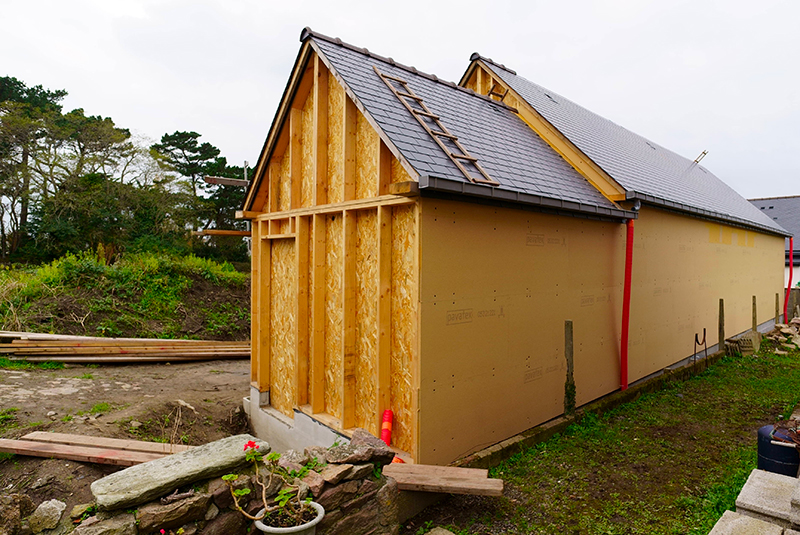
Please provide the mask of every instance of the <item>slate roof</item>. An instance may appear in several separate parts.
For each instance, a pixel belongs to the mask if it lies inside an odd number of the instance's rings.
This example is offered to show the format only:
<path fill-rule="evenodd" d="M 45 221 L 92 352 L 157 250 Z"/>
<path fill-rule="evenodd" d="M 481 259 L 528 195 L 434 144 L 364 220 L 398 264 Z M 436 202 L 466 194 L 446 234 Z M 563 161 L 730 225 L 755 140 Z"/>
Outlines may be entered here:
<path fill-rule="evenodd" d="M 635 217 L 635 213 L 623 210 L 607 199 L 520 119 L 514 110 L 505 105 L 458 86 L 356 47 L 305 29 L 300 40 L 309 40 L 324 60 L 328 62 L 391 141 L 420 175 L 420 189 L 445 191 L 541 206 L 546 208 L 616 218 Z M 473 156 L 477 158 L 489 176 L 500 183 L 500 187 L 472 184 L 467 179 L 374 71 L 375 65 L 382 73 L 404 79 Z"/>
<path fill-rule="evenodd" d="M 783 235 L 787 234 L 781 226 L 761 212 L 704 167 L 604 118 L 486 58 L 473 53 L 472 60 L 481 59 L 494 74 L 511 87 L 549 122 L 625 189 L 627 198 L 736 223 Z"/>
<path fill-rule="evenodd" d="M 752 199 L 748 200 L 763 213 L 796 237 L 800 237 L 800 196 L 788 196 L 786 197 L 777 197 Z M 794 248 L 795 251 L 800 251 L 800 242 L 796 238 Z M 789 251 L 789 241 L 786 239 L 786 251 Z M 796 255 L 798 263 L 800 261 L 800 255 Z"/>

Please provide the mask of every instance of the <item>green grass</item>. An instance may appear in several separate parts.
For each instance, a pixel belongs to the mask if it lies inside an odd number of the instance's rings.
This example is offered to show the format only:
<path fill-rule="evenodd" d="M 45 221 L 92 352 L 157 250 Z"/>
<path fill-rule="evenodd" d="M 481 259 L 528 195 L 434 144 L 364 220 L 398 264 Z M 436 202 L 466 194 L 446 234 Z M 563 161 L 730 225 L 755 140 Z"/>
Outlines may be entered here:
<path fill-rule="evenodd" d="M 723 359 L 704 372 L 688 380 L 672 384 L 601 415 L 589 414 L 557 436 L 515 455 L 490 471 L 492 477 L 503 478 L 508 490 L 505 498 L 483 500 L 481 507 L 460 504 L 455 497 L 453 508 L 463 507 L 466 513 L 457 515 L 451 526 L 456 533 L 482 533 L 679 534 L 707 534 L 725 510 L 734 509 L 735 499 L 756 462 L 756 429 L 790 414 L 800 401 L 800 352 L 778 357 L 765 348 L 761 355 Z"/>
<path fill-rule="evenodd" d="M 93 414 L 101 413 L 105 413 L 111 411 L 113 407 L 109 403 L 105 402 L 100 403 L 96 404 L 88 411 Z"/>
<path fill-rule="evenodd" d="M 54 362 L 50 361 L 44 362 L 29 362 L 21 360 L 12 360 L 5 357 L 0 357 L 0 368 L 5 369 L 64 369 L 64 364 L 60 362 Z"/>
<path fill-rule="evenodd" d="M 0 409 L 0 434 L 2 434 L 8 430 L 18 427 L 18 424 L 16 420 L 16 413 L 19 409 L 15 407 L 9 407 L 11 408 Z"/>

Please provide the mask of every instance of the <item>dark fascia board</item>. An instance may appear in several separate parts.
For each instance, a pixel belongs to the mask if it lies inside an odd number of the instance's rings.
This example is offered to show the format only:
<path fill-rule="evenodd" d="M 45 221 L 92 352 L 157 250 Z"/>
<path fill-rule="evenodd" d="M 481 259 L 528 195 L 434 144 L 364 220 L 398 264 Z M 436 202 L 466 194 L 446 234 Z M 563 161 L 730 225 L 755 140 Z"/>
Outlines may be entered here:
<path fill-rule="evenodd" d="M 704 219 L 718 222 L 722 222 L 737 227 L 756 231 L 783 237 L 792 237 L 791 233 L 785 230 L 782 233 L 776 229 L 725 214 L 697 208 L 654 196 L 633 191 L 627 191 L 626 196 L 626 200 L 637 200 L 661 208 L 681 213 L 688 214 Z"/>
<path fill-rule="evenodd" d="M 289 103 L 294 98 L 294 94 L 298 88 L 301 76 L 295 77 L 294 73 L 303 71 L 308 61 L 310 48 L 309 44 L 303 43 L 299 51 L 274 117 L 258 159 L 254 168 L 255 174 L 245 194 L 243 210 L 249 210 L 254 196 L 261 184 L 263 177 L 269 172 L 265 167 L 259 171 L 259 166 L 269 161 L 276 142 L 290 107 L 289 105 L 284 106 L 284 103 Z"/>
<path fill-rule="evenodd" d="M 424 195 L 433 192 L 466 196 L 517 206 L 536 207 L 544 211 L 561 215 L 579 216 L 618 222 L 638 218 L 638 213 L 634 211 L 607 208 L 586 204 L 508 190 L 501 187 L 493 187 L 427 175 L 422 175 L 419 179 L 420 193 Z"/>

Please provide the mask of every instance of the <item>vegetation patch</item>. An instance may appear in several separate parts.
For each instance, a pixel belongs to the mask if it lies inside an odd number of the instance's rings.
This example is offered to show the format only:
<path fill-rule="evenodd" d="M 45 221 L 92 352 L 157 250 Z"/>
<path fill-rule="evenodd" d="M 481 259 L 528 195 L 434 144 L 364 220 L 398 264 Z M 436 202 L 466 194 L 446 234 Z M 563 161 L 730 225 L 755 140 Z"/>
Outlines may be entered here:
<path fill-rule="evenodd" d="M 102 250 L 65 256 L 41 267 L 0 270 L 0 328 L 6 330 L 116 337 L 194 338 L 205 339 L 244 340 L 249 336 L 249 274 L 237 271 L 232 265 L 192 256 L 176 256 L 167 254 L 141 253 L 119 255 L 114 262 L 108 262 Z"/>
<path fill-rule="evenodd" d="M 492 476 L 504 479 L 507 488 L 503 498 L 453 497 L 440 506 L 433 507 L 406 525 L 404 534 L 418 533 L 424 525 L 448 525 L 454 533 L 496 533 L 667 534 L 678 533 L 707 534 L 725 510 L 734 509 L 735 499 L 756 463 L 756 430 L 761 426 L 789 416 L 800 400 L 796 385 L 800 379 L 800 354 L 775 355 L 768 341 L 759 354 L 747 357 L 727 357 L 700 374 L 684 382 L 670 384 L 658 392 L 646 394 L 603 415 L 588 414 L 560 435 L 518 454 L 490 471 Z"/>

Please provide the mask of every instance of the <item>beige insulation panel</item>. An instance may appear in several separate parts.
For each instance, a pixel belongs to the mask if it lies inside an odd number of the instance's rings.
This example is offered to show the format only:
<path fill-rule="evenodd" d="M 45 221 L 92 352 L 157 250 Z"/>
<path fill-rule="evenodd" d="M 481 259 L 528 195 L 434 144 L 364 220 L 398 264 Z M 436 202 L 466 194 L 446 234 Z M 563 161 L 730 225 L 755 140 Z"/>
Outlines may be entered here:
<path fill-rule="evenodd" d="M 297 273 L 295 259 L 295 246 L 294 239 L 277 239 L 263 244 L 271 247 L 270 317 L 270 375 L 272 384 L 270 390 L 270 404 L 276 409 L 288 416 L 293 417 L 293 409 L 296 397 L 294 376 L 295 364 L 295 336 L 296 322 L 295 309 Z"/>
<path fill-rule="evenodd" d="M 419 443 L 417 462 L 442 464 L 503 440 L 563 413 L 565 373 L 564 320 L 574 322 L 574 363 L 578 406 L 619 389 L 619 344 L 625 247 L 625 225 L 441 200 L 423 199 L 421 211 L 421 329 Z M 740 332 L 750 327 L 752 294 L 767 304 L 759 310 L 760 323 L 774 316 L 774 296 L 781 288 L 783 239 L 733 229 L 645 207 L 635 225 L 629 378 L 631 382 L 691 355 L 694 333 L 706 327 L 711 345 L 716 342 L 718 298 L 725 298 L 728 333 Z"/>

